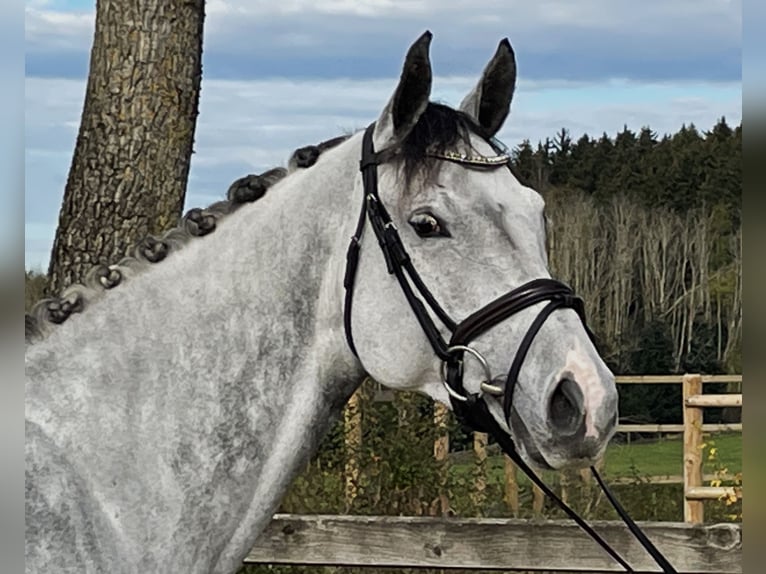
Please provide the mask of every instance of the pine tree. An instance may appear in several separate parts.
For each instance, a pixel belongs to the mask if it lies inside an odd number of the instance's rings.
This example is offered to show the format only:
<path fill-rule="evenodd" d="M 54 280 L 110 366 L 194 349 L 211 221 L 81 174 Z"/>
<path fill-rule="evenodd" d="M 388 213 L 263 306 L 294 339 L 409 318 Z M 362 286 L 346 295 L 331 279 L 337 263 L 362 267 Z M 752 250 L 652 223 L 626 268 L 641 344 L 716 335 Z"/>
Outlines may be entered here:
<path fill-rule="evenodd" d="M 554 186 L 564 186 L 568 183 L 571 165 L 571 161 L 572 141 L 569 132 L 566 128 L 561 128 L 552 141 L 551 146 L 553 151 L 551 155 L 551 166 L 549 180 L 550 184 Z"/>
<path fill-rule="evenodd" d="M 594 193 L 596 185 L 595 148 L 595 141 L 591 140 L 587 134 L 583 134 L 571 148 L 568 183 L 570 188 L 582 190 L 590 195 Z"/>
<path fill-rule="evenodd" d="M 513 164 L 521 178 L 530 183 L 534 181 L 536 172 L 536 163 L 534 154 L 534 150 L 529 140 L 525 138 L 520 145 L 513 149 L 512 154 L 512 158 Z"/>

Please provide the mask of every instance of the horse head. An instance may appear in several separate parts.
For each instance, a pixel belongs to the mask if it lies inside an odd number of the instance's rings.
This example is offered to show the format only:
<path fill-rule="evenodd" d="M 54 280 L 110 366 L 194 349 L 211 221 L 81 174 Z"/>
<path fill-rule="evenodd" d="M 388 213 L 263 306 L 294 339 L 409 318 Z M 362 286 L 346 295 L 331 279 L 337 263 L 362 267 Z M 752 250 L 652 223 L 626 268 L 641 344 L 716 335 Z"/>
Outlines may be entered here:
<path fill-rule="evenodd" d="M 589 465 L 601 457 L 617 423 L 617 394 L 614 376 L 599 355 L 585 323 L 582 303 L 565 284 L 552 280 L 548 266 L 543 197 L 515 177 L 508 154 L 495 137 L 508 116 L 516 82 L 516 60 L 509 42 L 503 39 L 474 89 L 465 96 L 458 110 L 429 101 L 432 79 L 429 51 L 431 35 L 427 32 L 409 48 L 399 83 L 374 125 L 368 128 L 366 150 L 362 154 L 362 177 L 357 178 L 355 194 L 364 205 L 357 234 L 349 251 L 351 292 L 346 305 L 348 340 L 365 370 L 377 381 L 390 388 L 417 390 L 460 410 L 463 403 L 482 398 L 499 427 L 512 437 L 521 455 L 535 466 L 553 469 Z"/>

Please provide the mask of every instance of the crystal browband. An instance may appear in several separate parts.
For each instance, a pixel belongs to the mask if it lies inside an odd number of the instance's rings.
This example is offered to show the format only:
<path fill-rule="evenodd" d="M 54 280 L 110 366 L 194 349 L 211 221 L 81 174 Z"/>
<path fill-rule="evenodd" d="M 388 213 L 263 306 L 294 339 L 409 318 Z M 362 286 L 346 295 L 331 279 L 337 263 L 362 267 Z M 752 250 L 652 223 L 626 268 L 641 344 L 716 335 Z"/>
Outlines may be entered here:
<path fill-rule="evenodd" d="M 507 164 L 510 160 L 510 155 L 506 153 L 494 156 L 472 155 L 454 152 L 445 151 L 440 153 L 428 153 L 428 156 L 466 164 L 488 166 L 497 166 Z"/>

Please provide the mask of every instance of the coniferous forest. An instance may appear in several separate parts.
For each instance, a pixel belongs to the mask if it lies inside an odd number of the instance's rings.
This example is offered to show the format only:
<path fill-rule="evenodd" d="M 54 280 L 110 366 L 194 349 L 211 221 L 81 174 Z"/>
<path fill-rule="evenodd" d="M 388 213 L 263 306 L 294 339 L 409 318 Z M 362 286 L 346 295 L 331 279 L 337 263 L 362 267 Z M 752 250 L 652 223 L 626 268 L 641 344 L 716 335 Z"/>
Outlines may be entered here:
<path fill-rule="evenodd" d="M 723 117 L 707 131 L 688 124 L 671 135 L 660 136 L 647 127 L 636 133 L 626 127 L 616 135 L 580 136 L 575 142 L 566 129 L 535 145 L 526 140 L 512 150 L 517 174 L 544 196 L 547 205 L 549 253 L 552 275 L 569 283 L 585 299 L 589 324 L 597 335 L 602 354 L 616 374 L 741 373 L 741 296 L 742 252 L 741 203 L 742 177 L 741 124 L 732 128 Z M 680 422 L 680 385 L 625 385 L 621 387 L 621 419 L 662 423 Z M 45 278 L 27 270 L 26 309 L 41 297 Z M 709 422 L 740 417 L 738 410 L 728 414 L 712 410 L 705 417 Z"/>

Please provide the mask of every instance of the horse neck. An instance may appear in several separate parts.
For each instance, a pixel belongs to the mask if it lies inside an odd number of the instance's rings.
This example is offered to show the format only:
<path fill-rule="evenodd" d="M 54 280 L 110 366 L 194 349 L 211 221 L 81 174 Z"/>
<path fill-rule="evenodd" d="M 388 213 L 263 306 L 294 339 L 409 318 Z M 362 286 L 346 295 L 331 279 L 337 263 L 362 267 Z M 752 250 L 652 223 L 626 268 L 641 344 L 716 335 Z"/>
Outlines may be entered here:
<path fill-rule="evenodd" d="M 359 146 L 331 152 L 310 170 L 288 176 L 259 201 L 230 215 L 214 233 L 170 255 L 165 261 L 116 288 L 84 312 L 74 316 L 43 341 L 27 348 L 27 422 L 42 437 L 55 437 L 56 449 L 76 473 L 86 476 L 90 496 L 120 519 L 106 518 L 125 554 L 138 553 L 145 570 L 159 570 L 169 554 L 197 556 L 204 572 L 206 558 L 192 548 L 209 548 L 211 561 L 236 564 L 276 508 L 291 479 L 310 458 L 331 421 L 364 376 L 345 344 L 342 323 L 342 285 L 346 248 L 357 210 L 351 206 L 358 161 L 343 156 Z M 145 532 L 151 543 L 137 544 L 133 531 Z M 215 521 L 200 525 L 199 516 L 216 517 Z M 38 475 L 36 481 L 59 480 Z"/>
<path fill-rule="evenodd" d="M 247 338 L 253 343 L 274 338 L 273 330 L 281 332 L 292 331 L 304 345 L 317 340 L 322 329 L 321 346 L 341 355 L 344 363 L 353 363 L 342 336 L 325 336 L 342 331 L 342 287 L 346 245 L 355 221 L 356 209 L 350 207 L 357 162 L 342 161 L 343 155 L 328 152 L 328 158 L 311 169 L 294 173 L 272 187 L 267 195 L 256 203 L 244 206 L 225 220 L 214 234 L 194 242 L 110 292 L 102 299 L 54 330 L 49 340 L 27 348 L 29 357 L 55 350 L 71 352 L 119 337 L 121 346 L 130 348 L 132 335 L 168 337 L 184 334 L 184 327 L 193 327 L 195 331 L 226 330 L 233 338 L 236 334 L 233 323 L 248 331 Z M 199 323 L 199 315 L 212 319 L 218 311 L 217 321 Z"/>

